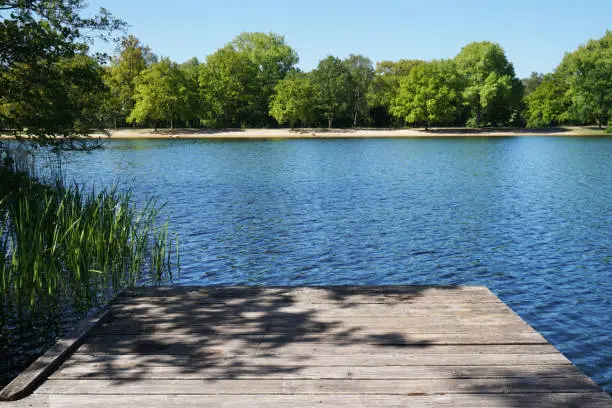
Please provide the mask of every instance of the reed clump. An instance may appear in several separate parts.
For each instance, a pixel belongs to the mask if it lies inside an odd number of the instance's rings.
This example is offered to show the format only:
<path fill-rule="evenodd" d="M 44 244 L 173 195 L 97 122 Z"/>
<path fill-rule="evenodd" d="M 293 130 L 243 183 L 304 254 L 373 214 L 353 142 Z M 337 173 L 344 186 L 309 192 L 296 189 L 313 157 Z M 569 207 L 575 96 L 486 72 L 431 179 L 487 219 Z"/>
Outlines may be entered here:
<path fill-rule="evenodd" d="M 27 332 L 42 321 L 53 321 L 63 314 L 68 313 L 82 316 L 93 308 L 105 303 L 121 289 L 143 282 L 155 284 L 172 280 L 179 263 L 170 264 L 172 259 L 178 259 L 178 245 L 174 246 L 168 236 L 168 226 L 156 224 L 160 208 L 153 199 L 138 208 L 133 203 L 131 189 L 118 189 L 116 185 L 97 191 L 86 191 L 83 187 L 64 184 L 59 178 L 53 183 L 43 182 L 15 164 L 19 161 L 3 151 L 0 166 L 0 323 L 4 352 L 11 352 L 8 339 L 19 339 L 19 333 Z"/>

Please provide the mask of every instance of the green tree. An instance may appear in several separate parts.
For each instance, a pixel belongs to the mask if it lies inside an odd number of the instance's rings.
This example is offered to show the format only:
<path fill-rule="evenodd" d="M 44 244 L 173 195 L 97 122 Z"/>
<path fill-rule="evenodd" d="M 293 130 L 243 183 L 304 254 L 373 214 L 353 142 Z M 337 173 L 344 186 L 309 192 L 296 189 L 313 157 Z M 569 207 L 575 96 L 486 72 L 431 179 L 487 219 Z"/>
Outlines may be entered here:
<path fill-rule="evenodd" d="M 425 123 L 426 130 L 431 124 L 436 124 L 452 122 L 456 116 L 461 100 L 461 94 L 463 86 L 461 77 L 452 61 L 434 61 L 423 63 L 416 66 L 410 71 L 409 75 L 400 80 L 399 92 L 391 107 L 392 114 L 403 118 L 409 123 Z"/>
<path fill-rule="evenodd" d="M 524 96 L 527 96 L 536 90 L 538 86 L 542 83 L 544 76 L 542 73 L 532 72 L 530 76 L 521 80 L 524 90 Z"/>
<path fill-rule="evenodd" d="M 351 54 L 344 62 L 347 68 L 349 74 L 351 85 L 351 95 L 350 102 L 353 118 L 353 127 L 357 127 L 358 118 L 360 114 L 364 118 L 368 113 L 368 92 L 370 91 L 372 82 L 374 78 L 374 69 L 371 60 L 361 55 L 357 55 Z"/>
<path fill-rule="evenodd" d="M 351 82 L 350 73 L 345 64 L 339 59 L 329 55 L 328 57 L 320 61 L 317 68 L 312 73 L 312 78 L 315 86 L 317 97 L 317 104 L 327 119 L 329 128 L 331 128 L 336 117 L 346 114 L 350 106 L 351 94 Z"/>
<path fill-rule="evenodd" d="M 612 114 L 612 31 L 608 31 L 601 39 L 591 40 L 574 52 L 565 56 L 558 69 L 560 74 L 565 76 L 572 89 L 572 110 L 574 118 L 587 123 L 596 123 L 601 127 Z"/>
<path fill-rule="evenodd" d="M 300 72 L 292 72 L 277 84 L 275 88 L 275 93 L 271 99 L 270 108 L 270 115 L 276 119 L 281 124 L 289 124 L 292 129 L 296 123 L 306 124 L 314 118 L 315 96 L 315 89 L 308 75 Z"/>
<path fill-rule="evenodd" d="M 253 67 L 254 78 L 249 79 L 255 84 L 251 87 L 255 92 L 252 96 L 252 101 L 250 106 L 247 120 L 250 124 L 259 126 L 270 124 L 269 115 L 269 103 L 277 83 L 281 80 L 292 70 L 299 59 L 297 54 L 285 41 L 283 36 L 272 33 L 267 34 L 259 32 L 245 32 L 233 39 L 228 45 L 249 60 Z"/>
<path fill-rule="evenodd" d="M 180 72 L 181 70 L 179 94 L 180 118 L 186 122 L 187 127 L 200 122 L 202 108 L 198 91 L 199 83 L 199 77 L 200 63 L 197 58 L 193 57 L 179 66 Z"/>
<path fill-rule="evenodd" d="M 10 124 L 12 131 L 21 131 L 34 138 L 39 144 L 52 144 L 65 147 L 74 147 L 74 140 L 65 140 L 87 135 L 94 129 L 99 129 L 101 122 L 98 114 L 105 88 L 103 80 L 103 69 L 95 59 L 83 54 L 76 54 L 69 58 L 61 58 L 44 69 L 44 75 L 34 66 L 18 66 L 1 80 L 12 89 L 20 89 L 28 94 L 21 97 L 3 99 L 0 105 L 0 115 L 5 123 Z M 21 137 L 21 133 L 15 133 L 16 137 Z"/>
<path fill-rule="evenodd" d="M 479 127 L 483 121 L 493 124 L 508 123 L 519 112 L 522 95 L 522 86 L 520 82 L 515 76 L 513 65 L 508 61 L 502 48 L 497 44 L 486 42 L 473 42 L 465 46 L 455 58 L 459 72 L 466 78 L 466 86 L 463 95 L 467 104 L 471 109 L 473 115 L 470 122 Z"/>
<path fill-rule="evenodd" d="M 10 132 L 18 136 L 26 134 L 41 143 L 61 143 L 67 138 L 74 138 L 87 135 L 102 124 L 98 121 L 86 119 L 85 114 L 89 108 L 80 109 L 81 104 L 92 102 L 91 94 L 99 91 L 101 83 L 101 73 L 98 62 L 87 56 L 89 43 L 98 37 L 106 39 L 115 31 L 126 25 L 102 8 L 96 16 L 87 19 L 80 15 L 87 5 L 81 0 L 3 0 L 0 6 L 2 12 L 0 24 L 0 133 Z M 55 136 L 63 136 L 60 142 Z M 76 100 L 84 97 L 88 101 Z"/>
<path fill-rule="evenodd" d="M 225 46 L 206 58 L 206 63 L 200 66 L 199 87 L 202 115 L 206 124 L 210 126 L 223 127 L 239 127 L 249 122 L 250 117 L 255 100 L 254 96 L 257 92 L 257 87 L 253 79 L 257 76 L 256 68 L 244 54 L 237 51 L 233 48 Z"/>
<path fill-rule="evenodd" d="M 570 120 L 571 97 L 570 88 L 568 83 L 563 76 L 557 73 L 553 73 L 544 76 L 539 86 L 525 98 L 527 106 L 525 115 L 527 120 L 527 127 L 533 127 L 552 126 Z"/>
<path fill-rule="evenodd" d="M 106 81 L 110 90 L 109 99 L 109 109 L 116 127 L 117 118 L 124 120 L 129 116 L 135 105 L 135 101 L 136 81 L 141 72 L 152 64 L 156 62 L 157 58 L 152 54 L 149 48 L 141 43 L 136 37 L 130 35 L 122 39 L 118 56 L 111 60 L 111 67 L 107 70 L 108 77 Z"/>
<path fill-rule="evenodd" d="M 182 73 L 177 64 L 164 57 L 161 61 L 144 70 L 139 76 L 136 81 L 135 97 L 136 103 L 130 115 L 127 119 L 129 123 L 143 123 L 150 120 L 154 121 L 156 129 L 159 121 L 167 121 L 171 129 L 174 127 L 174 121 L 181 118 L 181 97 L 180 99 L 181 86 L 183 82 Z"/>
<path fill-rule="evenodd" d="M 368 103 L 370 110 L 369 114 L 375 124 L 386 126 L 391 125 L 394 117 L 390 113 L 391 106 L 398 94 L 400 80 L 408 75 L 414 67 L 424 62 L 420 60 L 400 60 L 396 62 L 388 61 L 384 61 L 377 63 L 375 73 L 368 95 Z M 394 124 L 399 126 L 399 123 Z"/>

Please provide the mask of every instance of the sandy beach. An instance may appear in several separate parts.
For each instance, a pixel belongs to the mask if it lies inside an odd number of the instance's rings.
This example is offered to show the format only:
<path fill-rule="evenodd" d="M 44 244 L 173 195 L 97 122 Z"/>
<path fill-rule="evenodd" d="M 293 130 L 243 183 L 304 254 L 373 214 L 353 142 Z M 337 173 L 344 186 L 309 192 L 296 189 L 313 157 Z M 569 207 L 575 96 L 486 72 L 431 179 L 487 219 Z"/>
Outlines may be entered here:
<path fill-rule="evenodd" d="M 421 129 L 326 129 L 322 128 L 290 129 L 160 129 L 139 129 L 123 128 L 109 131 L 111 138 L 116 139 L 255 139 L 313 139 L 336 138 L 425 138 L 482 137 L 514 137 L 547 136 L 555 137 L 570 136 L 612 136 L 603 129 L 595 127 L 579 127 L 575 126 L 544 129 L 507 128 L 434 128 L 427 130 Z M 102 133 L 93 133 L 92 137 L 105 138 L 109 136 Z M 0 139 L 10 139 L 14 137 L 7 135 L 0 135 Z"/>
<path fill-rule="evenodd" d="M 503 137 L 526 136 L 602 136 L 606 135 L 603 130 L 590 127 L 565 127 L 563 128 L 541 129 L 479 129 L 457 128 L 441 128 L 426 130 L 420 129 L 286 129 L 160 129 L 156 131 L 152 129 L 119 129 L 110 131 L 111 137 L 115 139 L 126 139 L 209 138 L 280 139 L 335 138 L 418 138 L 441 137 Z"/>

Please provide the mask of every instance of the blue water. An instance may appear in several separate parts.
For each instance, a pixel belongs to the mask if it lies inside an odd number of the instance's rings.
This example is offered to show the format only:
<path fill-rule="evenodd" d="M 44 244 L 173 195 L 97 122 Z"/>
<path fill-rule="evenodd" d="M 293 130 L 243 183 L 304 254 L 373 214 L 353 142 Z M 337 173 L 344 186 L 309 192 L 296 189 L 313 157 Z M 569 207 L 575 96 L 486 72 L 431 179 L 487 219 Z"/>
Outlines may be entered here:
<path fill-rule="evenodd" d="M 166 204 L 164 213 L 181 239 L 181 284 L 321 285 L 326 284 L 484 284 L 604 388 L 612 393 L 612 166 L 612 138 L 525 138 L 395 139 L 247 141 L 163 140 L 111 141 L 106 150 L 67 156 L 67 176 L 83 184 L 133 183 L 138 202 L 155 195 Z"/>

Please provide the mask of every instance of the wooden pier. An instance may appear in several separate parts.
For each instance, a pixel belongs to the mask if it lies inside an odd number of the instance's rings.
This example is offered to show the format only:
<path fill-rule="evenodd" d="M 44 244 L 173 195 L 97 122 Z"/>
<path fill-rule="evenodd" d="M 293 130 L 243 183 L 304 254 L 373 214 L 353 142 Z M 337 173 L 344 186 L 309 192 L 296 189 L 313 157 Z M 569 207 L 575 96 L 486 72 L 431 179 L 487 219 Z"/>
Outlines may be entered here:
<path fill-rule="evenodd" d="M 29 397 L 0 406 L 33 407 L 292 407 L 488 407 L 612 407 L 612 399 L 485 287 L 378 286 L 374 287 L 247 287 L 139 288 L 126 291 L 112 303 L 110 317 L 90 333 L 84 343 Z"/>

